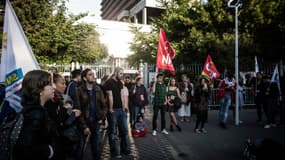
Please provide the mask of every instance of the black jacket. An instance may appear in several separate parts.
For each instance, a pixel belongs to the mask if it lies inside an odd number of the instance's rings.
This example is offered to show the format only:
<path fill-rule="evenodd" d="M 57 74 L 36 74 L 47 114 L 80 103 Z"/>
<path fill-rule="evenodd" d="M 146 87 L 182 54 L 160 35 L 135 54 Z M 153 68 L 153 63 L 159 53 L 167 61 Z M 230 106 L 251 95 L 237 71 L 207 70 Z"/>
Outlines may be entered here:
<path fill-rule="evenodd" d="M 31 160 L 47 160 L 50 153 L 49 145 L 51 145 L 51 136 L 49 128 L 50 128 L 48 121 L 48 116 L 47 112 L 42 106 L 33 104 L 26 104 L 24 105 L 23 106 L 23 113 L 24 117 L 23 126 L 22 130 L 20 134 L 17 142 L 14 149 L 14 155 L 16 160 L 28 159 Z"/>
<path fill-rule="evenodd" d="M 136 84 L 135 88 L 134 86 L 130 93 L 131 100 L 132 102 L 132 106 L 137 106 L 142 107 L 146 105 L 148 105 L 148 99 L 146 89 L 144 86 L 144 85 L 137 86 Z"/>

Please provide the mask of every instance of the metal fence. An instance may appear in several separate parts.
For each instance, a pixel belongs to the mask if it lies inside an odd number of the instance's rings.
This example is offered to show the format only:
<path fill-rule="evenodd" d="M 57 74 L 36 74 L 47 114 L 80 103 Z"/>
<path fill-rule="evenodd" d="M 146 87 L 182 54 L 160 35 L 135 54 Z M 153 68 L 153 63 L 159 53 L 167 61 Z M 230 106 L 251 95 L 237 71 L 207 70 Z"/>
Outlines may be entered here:
<path fill-rule="evenodd" d="M 255 105 L 254 100 L 254 93 L 252 92 L 252 88 L 244 88 L 243 96 L 244 98 L 244 105 L 246 106 L 250 106 Z M 209 107 L 216 107 L 220 106 L 219 101 L 217 98 L 217 96 L 218 88 L 213 88 L 211 91 L 209 103 Z M 234 100 L 233 103 L 235 103 Z"/>

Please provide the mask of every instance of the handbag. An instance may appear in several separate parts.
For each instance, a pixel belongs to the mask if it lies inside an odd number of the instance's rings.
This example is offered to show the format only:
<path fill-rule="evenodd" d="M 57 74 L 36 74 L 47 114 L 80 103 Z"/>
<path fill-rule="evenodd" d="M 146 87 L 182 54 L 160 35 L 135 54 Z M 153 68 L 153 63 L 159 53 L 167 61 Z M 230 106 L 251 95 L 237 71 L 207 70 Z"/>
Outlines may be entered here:
<path fill-rule="evenodd" d="M 180 108 L 182 103 L 181 99 L 179 97 L 175 97 L 174 102 L 174 106 L 176 110 Z"/>
<path fill-rule="evenodd" d="M 62 130 L 62 135 L 68 142 L 75 143 L 79 142 L 80 138 L 80 134 L 78 129 L 77 129 L 76 125 L 73 125 L 69 127 Z"/>
<path fill-rule="evenodd" d="M 187 93 L 186 92 L 182 92 L 181 95 L 181 103 L 186 104 L 187 102 Z"/>

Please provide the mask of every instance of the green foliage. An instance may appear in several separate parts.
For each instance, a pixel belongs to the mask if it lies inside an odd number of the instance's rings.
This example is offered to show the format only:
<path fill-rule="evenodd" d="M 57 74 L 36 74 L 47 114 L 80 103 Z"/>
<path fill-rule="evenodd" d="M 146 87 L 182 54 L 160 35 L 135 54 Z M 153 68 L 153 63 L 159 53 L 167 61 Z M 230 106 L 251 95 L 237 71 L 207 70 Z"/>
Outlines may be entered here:
<path fill-rule="evenodd" d="M 165 8 L 165 12 L 159 17 L 152 19 L 152 24 L 154 28 L 153 32 L 143 37 L 138 30 L 134 32 L 136 37 L 133 44 L 137 44 L 132 49 L 135 53 L 132 57 L 138 56 L 144 61 L 149 61 L 151 56 L 152 61 L 155 62 L 157 46 L 157 37 L 159 29 L 163 28 L 171 44 L 176 52 L 176 56 L 173 61 L 175 65 L 182 64 L 192 64 L 196 63 L 200 64 L 204 63 L 207 55 L 210 54 L 215 64 L 219 67 L 230 69 L 234 69 L 235 41 L 235 12 L 234 8 L 228 8 L 226 1 L 208 0 L 205 4 L 199 1 L 181 0 L 161 0 L 161 5 Z M 238 13 L 239 37 L 239 58 L 240 68 L 253 64 L 253 58 L 256 54 L 260 59 L 263 59 L 262 63 L 271 63 L 280 60 L 279 52 L 283 53 L 285 49 L 284 43 L 285 39 L 285 28 L 284 21 L 285 1 L 279 0 L 275 1 L 259 0 L 253 0 L 249 1 L 242 1 L 243 4 Z M 149 52 L 144 53 L 144 57 L 140 56 L 141 51 L 147 51 Z M 152 47 L 147 49 L 145 43 Z M 143 45 L 141 42 L 143 38 Z"/>
<path fill-rule="evenodd" d="M 94 26 L 90 24 L 78 23 L 78 20 L 88 15 L 87 13 L 82 13 L 78 15 L 67 15 L 67 9 L 65 4 L 66 0 L 50 0 L 40 1 L 24 0 L 26 1 L 18 0 L 13 0 L 11 3 L 18 17 L 28 39 L 35 55 L 40 63 L 55 63 L 53 62 L 64 64 L 69 63 L 73 60 L 83 63 L 93 63 L 107 57 L 108 53 L 106 48 L 99 40 L 99 35 L 96 31 Z"/>

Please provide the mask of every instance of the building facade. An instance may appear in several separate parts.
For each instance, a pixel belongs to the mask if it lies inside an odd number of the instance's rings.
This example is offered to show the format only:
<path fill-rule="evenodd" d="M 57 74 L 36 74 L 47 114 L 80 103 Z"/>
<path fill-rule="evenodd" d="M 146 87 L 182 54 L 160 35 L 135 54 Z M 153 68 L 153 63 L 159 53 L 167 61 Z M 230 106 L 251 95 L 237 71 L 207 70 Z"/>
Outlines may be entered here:
<path fill-rule="evenodd" d="M 134 23 L 145 24 L 149 24 L 149 21 L 151 17 L 156 17 L 160 15 L 163 11 L 162 7 L 160 5 L 157 1 L 158 0 L 102 0 L 101 5 L 101 16 L 103 20 L 124 21 L 125 19 L 129 19 Z"/>

